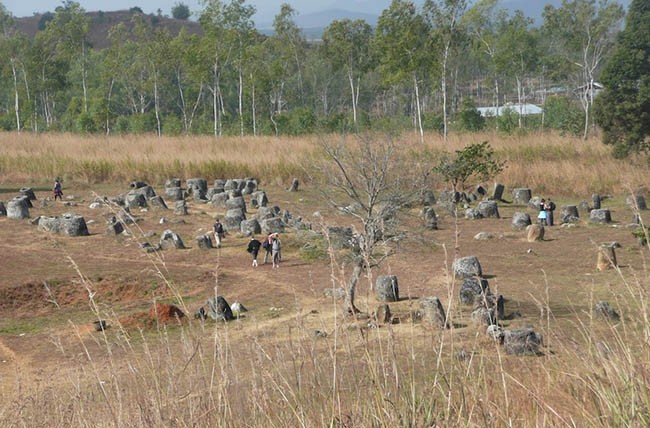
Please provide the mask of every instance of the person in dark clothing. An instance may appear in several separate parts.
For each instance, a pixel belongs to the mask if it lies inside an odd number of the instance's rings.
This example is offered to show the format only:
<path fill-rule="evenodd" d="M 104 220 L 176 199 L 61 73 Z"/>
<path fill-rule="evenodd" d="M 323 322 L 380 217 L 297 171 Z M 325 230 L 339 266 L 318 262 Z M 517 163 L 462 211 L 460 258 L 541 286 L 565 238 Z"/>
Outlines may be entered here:
<path fill-rule="evenodd" d="M 257 257 L 261 246 L 262 246 L 261 242 L 253 237 L 251 237 L 251 239 L 248 245 L 247 250 L 252 256 L 253 260 L 252 262 L 252 266 L 256 267 L 258 266 Z"/>
<path fill-rule="evenodd" d="M 223 226 L 219 220 L 220 219 L 217 219 L 213 226 L 213 231 L 215 239 L 215 244 L 216 248 L 220 248 L 221 246 L 221 242 L 225 234 Z"/>
<path fill-rule="evenodd" d="M 549 226 L 553 226 L 554 222 L 554 218 L 553 213 L 556 208 L 556 206 L 554 202 L 553 203 L 549 197 L 544 205 L 544 209 L 546 212 L 546 217 L 547 225 Z"/>
<path fill-rule="evenodd" d="M 270 234 L 264 241 L 262 245 L 265 251 L 264 262 L 262 263 L 266 264 L 268 259 L 271 254 L 272 256 L 272 249 L 273 235 L 275 234 Z"/>
<path fill-rule="evenodd" d="M 55 202 L 57 199 L 62 200 L 62 196 L 63 194 L 62 190 L 62 186 L 59 178 L 56 178 L 53 189 L 53 194 Z"/>

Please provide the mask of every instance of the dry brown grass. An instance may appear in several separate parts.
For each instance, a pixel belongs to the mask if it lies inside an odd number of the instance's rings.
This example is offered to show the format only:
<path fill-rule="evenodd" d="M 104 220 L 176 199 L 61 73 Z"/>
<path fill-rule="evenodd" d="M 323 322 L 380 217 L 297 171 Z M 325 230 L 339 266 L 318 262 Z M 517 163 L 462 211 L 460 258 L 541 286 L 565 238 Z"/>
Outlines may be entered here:
<path fill-rule="evenodd" d="M 106 237 L 102 232 L 106 213 L 86 207 L 93 196 L 84 186 L 66 188 L 66 195 L 77 194 L 78 206 L 51 205 L 33 209 L 33 215 L 57 215 L 72 209 L 93 220 L 90 237 L 79 239 L 45 235 L 29 223 L 0 218 L 0 290 L 48 281 L 60 308 L 47 300 L 35 305 L 26 296 L 7 292 L 0 296 L 0 426 L 175 427 L 207 426 L 224 427 L 255 426 L 297 427 L 458 426 L 648 426 L 650 420 L 650 280 L 646 252 L 623 226 L 633 213 L 624 206 L 625 182 L 643 183 L 647 169 L 611 160 L 600 143 L 546 136 L 540 141 L 484 135 L 453 137 L 447 144 L 432 136 L 426 147 L 430 151 L 459 149 L 468 143 L 487 140 L 510 161 L 508 169 L 497 179 L 509 187 L 524 185 L 565 197 L 570 203 L 595 191 L 615 193 L 609 201 L 617 227 L 595 226 L 583 221 L 575 229 L 549 228 L 545 242 L 527 243 L 522 233 L 511 231 L 509 218 L 526 207 L 500 206 L 501 218 L 472 221 L 441 215 L 439 231 L 423 230 L 414 209 L 407 221 L 411 237 L 378 273 L 394 273 L 400 276 L 400 295 L 414 297 L 391 305 L 391 310 L 404 318 L 418 306 L 417 297 L 440 296 L 456 328 L 443 332 L 426 325 L 407 322 L 371 328 L 342 316 L 340 304 L 322 296 L 323 288 L 344 284 L 346 267 L 299 258 L 300 240 L 292 231 L 284 236 L 286 259 L 280 269 L 252 269 L 244 249 L 247 239 L 230 235 L 220 251 L 185 250 L 145 256 L 136 245 L 145 235 L 171 227 L 191 246 L 193 237 L 208 230 L 216 209 L 189 200 L 190 214 L 177 224 L 171 214 L 154 210 L 135 214 L 142 219 L 133 237 Z M 192 139 L 179 151 L 180 139 L 165 141 L 159 153 L 154 139 L 116 139 L 119 151 L 95 146 L 104 140 L 73 137 L 44 136 L 44 143 L 58 147 L 64 167 L 79 160 L 131 165 L 133 173 L 142 174 L 160 165 L 173 165 L 175 157 L 186 153 L 199 166 L 199 151 L 219 152 L 236 166 L 225 174 L 240 175 L 245 167 L 258 177 L 257 168 L 280 163 L 282 142 L 291 146 L 292 165 L 300 169 L 317 140 L 268 139 L 268 153 L 258 154 L 258 142 L 247 142 L 239 152 L 232 140 Z M 520 311 L 524 317 L 504 322 L 506 329 L 531 325 L 545 336 L 542 357 L 509 357 L 470 319 L 470 309 L 457 304 L 458 282 L 449 280 L 450 259 L 471 254 L 478 255 L 494 290 L 508 297 L 507 311 Z M 140 331 L 119 325 L 124 316 L 146 310 L 155 301 L 173 302 L 189 313 L 215 292 L 244 303 L 250 310 L 246 318 L 227 324 L 191 322 Z M 36 153 L 44 163 L 49 151 L 30 138 L 1 147 L 4 183 L 30 183 L 27 178 L 48 179 L 37 167 L 22 175 L 11 160 L 21 153 Z M 268 186 L 270 201 L 306 217 L 318 209 L 327 220 L 333 219 L 309 186 L 297 193 L 286 192 L 279 186 Z M 598 244 L 614 240 L 621 242 L 621 270 L 594 271 Z M 597 300 L 609 300 L 622 315 L 622 321 L 612 323 L 594 318 L 591 309 Z M 359 307 L 371 313 L 378 303 L 365 279 L 358 292 Z M 105 179 L 112 194 L 123 192 L 132 176 L 110 173 Z M 91 321 L 101 316 L 113 326 L 104 333 L 89 331 Z M 128 163 L 144 154 L 128 144 L 151 146 L 150 159 Z M 477 232 L 489 230 L 499 237 L 487 242 L 471 239 Z M 403 145 L 419 151 L 419 142 L 406 136 Z M 576 179 L 566 190 L 562 176 Z M 250 152 L 263 163 L 250 164 Z M 158 221 L 163 214 L 172 222 L 161 225 Z M 328 332 L 327 338 L 314 335 L 315 330 Z M 598 173 L 604 187 L 595 187 Z M 45 191 L 38 193 L 39 201 L 50 194 Z M 75 272 L 66 257 L 78 264 Z M 210 173 L 205 178 L 228 178 Z M 550 165 L 556 173 L 545 173 Z"/>
<path fill-rule="evenodd" d="M 69 183 L 124 183 L 139 178 L 158 186 L 171 177 L 190 178 L 195 176 L 214 177 L 235 177 L 254 176 L 266 183 L 285 184 L 294 177 L 308 180 L 310 158 L 318 155 L 317 144 L 319 138 L 344 138 L 339 136 L 319 137 L 232 137 L 216 139 L 212 137 L 188 137 L 116 136 L 108 137 L 50 134 L 42 135 L 6 133 L 1 135 L 0 168 L 1 184 L 39 183 L 48 186 L 54 177 L 61 176 Z M 415 136 L 407 134 L 400 138 L 400 143 L 417 153 L 426 151 L 435 156 L 436 152 L 458 150 L 468 144 L 489 141 L 499 157 L 507 161 L 507 168 L 495 179 L 509 187 L 531 187 L 535 192 L 563 197 L 588 197 L 593 193 L 619 193 L 630 188 L 637 188 L 650 181 L 650 170 L 640 157 L 617 161 L 610 156 L 609 148 L 595 138 L 585 141 L 552 133 L 509 136 L 493 133 L 451 135 L 447 142 L 437 135 L 428 135 L 424 145 L 419 144 Z"/>

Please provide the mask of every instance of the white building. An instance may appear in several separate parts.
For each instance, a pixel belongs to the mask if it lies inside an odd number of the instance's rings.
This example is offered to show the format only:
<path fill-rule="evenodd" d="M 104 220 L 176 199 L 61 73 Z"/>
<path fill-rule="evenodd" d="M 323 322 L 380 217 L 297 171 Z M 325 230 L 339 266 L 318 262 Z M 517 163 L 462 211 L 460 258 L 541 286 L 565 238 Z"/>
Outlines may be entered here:
<path fill-rule="evenodd" d="M 543 109 L 538 106 L 533 104 L 523 103 L 508 103 L 507 105 L 501 106 L 497 108 L 493 107 L 481 107 L 477 108 L 482 117 L 489 117 L 502 116 L 507 111 L 508 111 L 514 114 L 519 114 L 523 116 L 532 115 L 542 114 Z"/>

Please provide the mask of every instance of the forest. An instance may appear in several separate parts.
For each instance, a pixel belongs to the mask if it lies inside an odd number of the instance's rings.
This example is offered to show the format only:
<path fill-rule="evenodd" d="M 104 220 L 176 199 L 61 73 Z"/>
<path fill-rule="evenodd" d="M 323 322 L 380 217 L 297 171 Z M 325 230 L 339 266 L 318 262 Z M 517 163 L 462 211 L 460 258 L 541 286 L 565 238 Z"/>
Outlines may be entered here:
<path fill-rule="evenodd" d="M 447 133 L 496 129 L 504 133 L 551 129 L 586 137 L 595 131 L 592 106 L 601 87 L 599 75 L 615 45 L 617 35 L 623 28 L 625 9 L 615 1 L 565 0 L 560 7 L 546 6 L 540 26 L 519 11 L 509 12 L 495 0 L 427 0 L 420 8 L 408 0 L 395 0 L 381 15 L 375 28 L 362 20 L 333 20 L 319 40 L 308 40 L 294 21 L 296 11 L 285 3 L 274 18 L 272 35 L 259 33 L 252 19 L 256 9 L 242 0 L 206 0 L 197 16 L 201 32 L 182 30 L 173 35 L 157 16 L 144 14 L 132 7 L 130 23 L 119 22 L 110 29 L 105 49 L 94 48 L 89 41 L 89 33 L 101 14 L 91 16 L 76 2 L 68 0 L 42 20 L 34 38 L 17 30 L 13 16 L 0 4 L 0 130 L 34 132 L 66 132 L 101 134 L 150 133 L 158 135 L 287 135 L 367 131 L 414 132 L 423 139 L 426 132 Z M 499 117 L 481 116 L 477 107 L 503 110 Z M 541 107 L 541 114 L 527 115 L 528 103 Z"/>

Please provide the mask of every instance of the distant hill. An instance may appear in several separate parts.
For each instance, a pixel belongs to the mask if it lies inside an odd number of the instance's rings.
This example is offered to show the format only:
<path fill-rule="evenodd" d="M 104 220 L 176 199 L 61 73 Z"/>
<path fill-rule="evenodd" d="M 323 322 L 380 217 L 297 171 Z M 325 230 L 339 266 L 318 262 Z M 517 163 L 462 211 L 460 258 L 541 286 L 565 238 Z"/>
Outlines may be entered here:
<path fill-rule="evenodd" d="M 301 28 L 325 28 L 334 20 L 350 19 L 351 20 L 362 19 L 369 23 L 370 25 L 375 26 L 379 17 L 379 15 L 368 13 L 357 12 L 341 9 L 329 9 L 318 12 L 295 16 L 294 19 L 297 25 Z M 265 30 L 271 29 L 273 25 L 271 21 L 260 23 L 256 26 L 260 29 Z"/>
<path fill-rule="evenodd" d="M 338 0 L 334 5 L 343 7 L 347 1 L 349 7 L 356 10 L 348 10 L 344 8 L 332 8 L 317 12 L 294 16 L 296 24 L 303 30 L 306 37 L 311 40 L 321 39 L 323 30 L 333 21 L 347 18 L 352 20 L 363 19 L 371 25 L 376 26 L 380 13 L 374 13 L 380 5 L 381 1 L 373 3 L 377 0 L 367 1 Z M 109 29 L 121 21 L 128 28 L 132 27 L 131 22 L 134 12 L 126 10 L 106 12 L 86 12 L 91 19 L 91 23 L 89 39 L 93 46 L 100 49 L 108 46 L 107 36 Z M 549 4 L 555 7 L 561 6 L 561 0 L 500 0 L 500 6 L 512 11 L 521 10 L 528 16 L 535 20 L 535 25 L 540 25 L 542 21 L 542 15 L 545 5 Z M 155 26 L 162 26 L 168 28 L 171 34 L 175 36 L 184 26 L 190 34 L 202 34 L 202 29 L 196 21 L 186 20 L 179 20 L 163 16 L 148 14 L 147 16 Z M 39 14 L 32 16 L 15 18 L 18 29 L 32 37 L 36 34 L 43 15 Z M 272 21 L 256 22 L 257 29 L 264 34 L 272 35 Z M 632 0 L 618 0 L 624 7 L 628 7 Z M 368 12 L 358 11 L 363 6 L 367 7 Z M 415 3 L 422 4 L 419 0 Z"/>
<path fill-rule="evenodd" d="M 298 15 L 294 17 L 295 22 L 304 32 L 309 39 L 320 38 L 324 29 L 333 21 L 347 18 L 352 20 L 363 19 L 374 27 L 377 23 L 382 10 L 377 9 L 386 3 L 386 9 L 391 2 L 378 0 L 364 1 L 338 0 L 334 4 L 341 7 L 302 15 Z M 535 25 L 541 25 L 543 21 L 543 15 L 544 7 L 549 4 L 557 8 L 561 6 L 562 0 L 501 0 L 498 5 L 512 12 L 520 10 L 527 16 L 533 18 Z M 256 23 L 259 30 L 266 34 L 272 34 L 272 21 Z M 618 0 L 626 9 L 632 0 Z M 423 4 L 423 0 L 415 0 L 419 7 Z M 369 12 L 359 12 L 364 9 Z"/>
<path fill-rule="evenodd" d="M 556 8 L 560 7 L 562 3 L 562 0 L 547 0 L 543 1 L 539 0 L 502 0 L 498 3 L 503 7 L 512 12 L 520 9 L 524 14 L 526 16 L 534 19 L 535 25 L 541 25 L 543 21 L 543 12 L 546 5 L 551 5 Z M 616 1 L 626 9 L 628 8 L 632 0 L 618 0 Z"/>
<path fill-rule="evenodd" d="M 98 49 L 102 49 L 108 47 L 108 34 L 110 29 L 119 23 L 123 23 L 129 29 L 133 27 L 132 18 L 135 12 L 127 10 L 104 12 L 87 12 L 86 14 L 91 20 L 88 39 L 92 46 Z M 174 37 L 175 36 L 185 27 L 190 34 L 201 34 L 202 30 L 200 26 L 197 22 L 186 20 L 180 20 L 152 14 L 149 14 L 144 16 L 149 18 L 155 27 L 166 27 Z M 27 17 L 15 18 L 17 29 L 25 33 L 30 37 L 33 37 L 39 29 L 39 25 L 44 15 L 39 14 Z"/>

